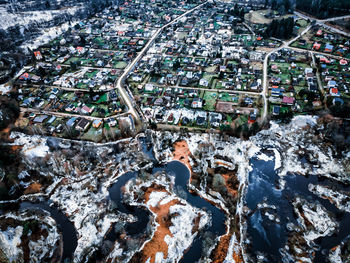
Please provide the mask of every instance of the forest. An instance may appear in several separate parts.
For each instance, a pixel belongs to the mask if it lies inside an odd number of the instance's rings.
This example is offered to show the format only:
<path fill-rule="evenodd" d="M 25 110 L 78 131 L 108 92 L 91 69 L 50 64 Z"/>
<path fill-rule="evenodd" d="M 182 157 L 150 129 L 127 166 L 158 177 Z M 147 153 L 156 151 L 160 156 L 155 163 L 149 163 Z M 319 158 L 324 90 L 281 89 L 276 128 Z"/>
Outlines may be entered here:
<path fill-rule="evenodd" d="M 318 18 L 323 19 L 331 17 L 338 16 L 346 15 L 350 14 L 350 1 L 348 0 L 296 0 L 296 9 L 306 12 Z"/>

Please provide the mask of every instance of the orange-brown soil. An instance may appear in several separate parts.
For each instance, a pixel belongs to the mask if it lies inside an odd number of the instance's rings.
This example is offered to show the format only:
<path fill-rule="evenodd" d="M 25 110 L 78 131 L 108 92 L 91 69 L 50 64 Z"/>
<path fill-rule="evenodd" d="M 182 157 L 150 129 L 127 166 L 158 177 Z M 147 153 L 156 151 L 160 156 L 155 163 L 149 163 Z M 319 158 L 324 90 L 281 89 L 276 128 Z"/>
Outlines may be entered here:
<path fill-rule="evenodd" d="M 189 157 L 191 154 L 187 143 L 184 139 L 183 141 L 179 141 L 174 144 L 174 159 L 179 161 L 186 165 L 190 170 L 193 174 L 192 168 L 189 161 Z M 228 249 L 232 235 L 232 233 L 228 233 L 227 235 L 221 237 L 219 242 L 212 254 L 214 256 L 213 261 L 215 263 L 223 262 L 227 255 Z M 228 182 L 231 177 L 236 175 L 234 171 L 230 171 L 227 173 L 222 175 L 225 180 L 228 191 L 234 196 L 237 196 L 238 193 L 236 188 Z M 236 263 L 240 263 L 243 262 L 241 255 L 234 252 L 233 257 Z M 226 164 L 218 161 L 217 163 L 222 165 L 227 166 Z M 206 200 L 214 205 L 210 200 Z"/>
<path fill-rule="evenodd" d="M 141 252 L 142 256 L 141 255 L 142 260 L 138 262 L 145 262 L 150 257 L 150 263 L 154 263 L 157 252 L 162 252 L 165 259 L 168 254 L 168 246 L 164 239 L 166 235 L 172 236 L 172 235 L 169 229 L 171 222 L 169 211 L 170 207 L 176 204 L 180 203 L 180 200 L 175 199 L 163 205 L 158 204 L 156 207 L 150 207 L 151 211 L 156 214 L 156 222 L 159 224 L 154 234 L 152 239 L 145 244 Z M 152 191 L 162 191 L 167 192 L 163 189 L 161 190 L 157 187 L 151 186 L 153 187 L 148 188 L 145 194 L 145 203 L 149 202 L 150 195 Z"/>
<path fill-rule="evenodd" d="M 213 260 L 214 263 L 220 263 L 224 261 L 227 255 L 230 242 L 232 235 L 231 233 L 221 237 L 219 242 L 213 254 L 214 257 Z M 236 263 L 240 263 L 243 262 L 241 255 L 236 253 L 237 252 L 233 251 L 233 258 Z"/>
<path fill-rule="evenodd" d="M 40 186 L 42 185 L 36 182 L 35 182 L 30 185 L 29 186 L 24 192 L 24 194 L 32 194 L 39 193 L 41 189 L 42 186 Z"/>
<path fill-rule="evenodd" d="M 237 196 L 237 192 L 238 194 L 237 190 L 239 189 L 234 189 L 228 182 L 228 181 L 231 176 L 236 176 L 234 175 L 226 174 L 222 174 L 223 179 L 224 178 L 226 185 L 227 189 L 229 192 L 230 193 L 234 196 Z"/>
<path fill-rule="evenodd" d="M 181 162 L 187 166 L 190 170 L 192 173 L 192 168 L 190 164 L 189 157 L 190 155 L 191 157 L 191 153 L 188 146 L 187 142 L 184 140 L 183 140 L 175 143 L 174 146 L 175 150 L 174 151 L 174 155 L 173 159 Z"/>

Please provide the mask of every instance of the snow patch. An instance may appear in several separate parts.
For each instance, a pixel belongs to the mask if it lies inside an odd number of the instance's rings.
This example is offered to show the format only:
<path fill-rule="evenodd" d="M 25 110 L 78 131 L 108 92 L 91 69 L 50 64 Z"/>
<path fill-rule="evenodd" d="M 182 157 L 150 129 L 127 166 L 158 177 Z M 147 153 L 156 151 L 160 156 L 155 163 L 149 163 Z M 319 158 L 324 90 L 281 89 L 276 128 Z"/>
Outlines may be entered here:
<path fill-rule="evenodd" d="M 0 246 L 2 250 L 10 262 L 15 262 L 20 261 L 19 259 L 22 253 L 23 253 L 21 249 L 20 248 L 22 232 L 23 232 L 23 228 L 24 227 L 20 226 L 15 227 L 17 228 L 9 227 L 4 231 L 0 231 Z"/>

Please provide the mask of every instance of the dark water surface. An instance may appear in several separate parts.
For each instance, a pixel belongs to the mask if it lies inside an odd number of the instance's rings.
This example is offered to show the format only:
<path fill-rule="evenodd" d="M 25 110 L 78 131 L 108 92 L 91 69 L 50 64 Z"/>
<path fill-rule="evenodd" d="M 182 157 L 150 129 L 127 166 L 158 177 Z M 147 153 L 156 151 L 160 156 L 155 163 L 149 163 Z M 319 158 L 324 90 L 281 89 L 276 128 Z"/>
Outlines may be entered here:
<path fill-rule="evenodd" d="M 316 242 L 320 247 L 315 256 L 315 262 L 325 262 L 326 260 L 324 251 L 328 253 L 331 248 L 342 243 L 340 242 L 350 235 L 350 214 L 342 211 L 338 209 L 327 200 L 322 199 L 310 192 L 308 188 L 309 183 L 331 186 L 335 186 L 337 190 L 349 191 L 350 188 L 332 180 L 322 178 L 320 179 L 315 175 L 304 176 L 296 174 L 289 174 L 285 177 L 286 183 L 284 190 L 278 190 L 276 187 L 279 178 L 274 169 L 274 161 L 264 161 L 253 157 L 250 162 L 253 169 L 249 175 L 249 181 L 246 198 L 246 204 L 254 212 L 248 220 L 248 234 L 252 240 L 250 251 L 253 255 L 259 252 L 263 252 L 267 258 L 267 262 L 281 262 L 281 256 L 279 251 L 286 243 L 288 236 L 287 223 L 292 223 L 297 224 L 296 219 L 293 213 L 294 208 L 291 202 L 296 196 L 301 197 L 312 203 L 318 202 L 328 210 L 338 217 L 339 228 L 335 235 L 319 238 Z M 264 214 L 266 209 L 271 214 L 276 214 L 280 220 L 279 224 L 270 220 Z M 257 208 L 257 205 L 264 202 L 277 208 L 275 210 L 266 208 L 262 209 Z"/>
<path fill-rule="evenodd" d="M 189 192 L 187 188 L 187 183 L 190 177 L 190 173 L 187 167 L 180 162 L 174 161 L 162 166 L 157 166 L 151 171 L 154 174 L 160 171 L 165 171 L 176 177 L 175 178 L 175 183 L 174 188 L 181 188 L 186 194 L 186 201 L 193 206 L 202 209 L 209 211 L 212 217 L 212 224 L 205 229 L 211 232 L 217 236 L 223 235 L 226 231 L 225 226 L 225 222 L 226 216 L 222 211 L 202 198 Z M 109 191 L 111 200 L 115 202 L 119 211 L 124 213 L 131 214 L 137 217 L 137 221 L 134 223 L 127 224 L 126 230 L 128 234 L 135 234 L 144 232 L 149 221 L 149 212 L 142 208 L 132 207 L 122 202 L 123 201 L 121 188 L 130 180 L 137 176 L 137 172 L 130 172 L 119 177 L 117 182 L 111 186 Z M 191 263 L 198 261 L 202 254 L 202 239 L 197 237 L 194 241 L 189 250 L 185 254 L 180 262 Z"/>

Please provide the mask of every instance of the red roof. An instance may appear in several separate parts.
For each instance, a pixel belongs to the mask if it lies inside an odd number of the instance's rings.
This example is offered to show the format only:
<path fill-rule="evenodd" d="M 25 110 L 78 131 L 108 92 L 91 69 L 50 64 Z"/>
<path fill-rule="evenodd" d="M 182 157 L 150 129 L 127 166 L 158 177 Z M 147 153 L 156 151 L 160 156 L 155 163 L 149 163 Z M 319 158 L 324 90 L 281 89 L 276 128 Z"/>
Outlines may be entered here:
<path fill-rule="evenodd" d="M 313 48 L 318 50 L 319 48 L 320 50 L 321 44 L 317 43 L 314 43 Z"/>
<path fill-rule="evenodd" d="M 342 65 L 347 65 L 348 63 L 348 61 L 344 59 L 341 59 L 339 63 Z"/>
<path fill-rule="evenodd" d="M 338 89 L 336 88 L 332 88 L 331 91 L 332 94 L 338 94 Z"/>

